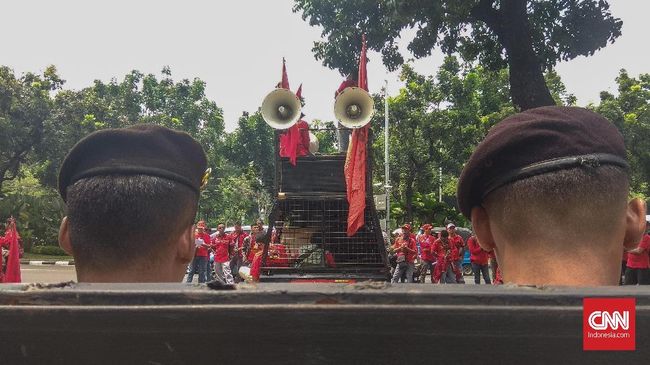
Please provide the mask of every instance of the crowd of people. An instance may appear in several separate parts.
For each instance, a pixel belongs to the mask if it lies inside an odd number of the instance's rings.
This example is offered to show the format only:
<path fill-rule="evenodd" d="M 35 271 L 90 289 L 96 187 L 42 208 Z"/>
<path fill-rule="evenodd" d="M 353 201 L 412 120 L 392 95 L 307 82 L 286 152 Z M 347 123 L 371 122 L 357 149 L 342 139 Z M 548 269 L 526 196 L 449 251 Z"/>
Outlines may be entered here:
<path fill-rule="evenodd" d="M 424 283 L 429 273 L 431 283 L 450 284 L 461 284 L 465 283 L 463 275 L 463 262 L 465 251 L 469 250 L 471 263 L 475 284 L 480 284 L 481 273 L 485 284 L 501 284 L 502 280 L 493 251 L 487 251 L 480 247 L 476 238 L 473 234 L 468 238 L 467 244 L 457 231 L 454 223 L 448 223 L 445 229 L 433 234 L 433 225 L 424 223 L 417 234 L 412 233 L 412 228 L 410 224 L 405 224 L 398 230 L 398 234 L 389 248 L 389 252 L 392 269 L 392 277 L 391 282 L 419 282 Z M 490 267 L 493 275 L 489 274 Z"/>
<path fill-rule="evenodd" d="M 264 251 L 264 245 L 261 241 L 265 234 L 265 230 L 262 220 L 258 220 L 250 225 L 250 232 L 245 231 L 239 221 L 235 223 L 232 232 L 227 234 L 225 224 L 218 224 L 215 232 L 211 234 L 211 230 L 203 220 L 196 223 L 195 244 L 196 248 L 193 260 L 188 267 L 186 282 L 191 284 L 195 274 L 198 274 L 198 282 L 202 283 L 214 280 L 224 284 L 232 284 L 244 281 L 258 281 L 261 274 L 262 262 Z M 271 234 L 266 256 L 265 267 L 289 267 L 290 255 L 285 244 L 280 242 L 279 229 L 274 229 Z"/>

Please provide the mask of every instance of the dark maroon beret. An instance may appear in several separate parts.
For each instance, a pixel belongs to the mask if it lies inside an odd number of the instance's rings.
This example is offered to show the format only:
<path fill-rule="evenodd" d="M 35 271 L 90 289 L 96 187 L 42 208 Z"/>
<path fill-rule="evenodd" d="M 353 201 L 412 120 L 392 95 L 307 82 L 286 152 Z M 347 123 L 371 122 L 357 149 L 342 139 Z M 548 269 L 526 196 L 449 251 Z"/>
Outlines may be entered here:
<path fill-rule="evenodd" d="M 626 152 L 622 136 L 614 125 L 602 116 L 584 108 L 548 106 L 528 110 L 508 117 L 493 127 L 482 142 L 477 147 L 462 171 L 458 185 L 457 196 L 459 207 L 465 217 L 470 218 L 471 208 L 481 204 L 485 196 L 496 189 L 509 183 L 543 173 L 582 166 L 595 167 L 603 164 L 614 165 L 627 168 Z"/>
<path fill-rule="evenodd" d="M 205 173 L 207 164 L 206 156 L 202 147 L 189 134 L 156 125 L 140 124 L 128 128 L 100 130 L 89 135 L 79 141 L 70 151 L 63 162 L 58 178 L 59 192 L 66 201 L 66 188 L 81 179 L 95 176 L 108 175 L 146 175 L 160 177 L 184 184 L 199 194 L 202 178 Z"/>

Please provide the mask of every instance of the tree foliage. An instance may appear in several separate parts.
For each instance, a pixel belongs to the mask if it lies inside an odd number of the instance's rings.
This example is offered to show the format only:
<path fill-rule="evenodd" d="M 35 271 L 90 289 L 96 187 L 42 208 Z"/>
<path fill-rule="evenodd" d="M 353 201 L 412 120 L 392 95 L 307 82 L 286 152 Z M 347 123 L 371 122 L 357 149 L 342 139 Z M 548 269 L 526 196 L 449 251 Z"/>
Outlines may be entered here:
<path fill-rule="evenodd" d="M 650 73 L 642 74 L 635 78 L 630 76 L 623 68 L 616 79 L 618 95 L 604 91 L 600 93 L 600 103 L 596 106 L 592 106 L 596 111 L 606 117 L 615 124 L 622 134 L 626 144 L 628 160 L 631 166 L 631 188 L 634 193 L 650 199 Z"/>
<path fill-rule="evenodd" d="M 448 220 L 464 223 L 464 218 L 454 209 L 457 180 L 466 161 L 491 127 L 515 111 L 509 100 L 509 87 L 507 70 L 492 71 L 484 67 L 461 64 L 456 57 L 448 56 L 434 77 L 417 74 L 408 63 L 402 67 L 401 78 L 405 85 L 397 95 L 388 99 L 390 123 L 390 160 L 393 207 L 391 211 L 397 222 L 432 222 L 442 225 Z M 552 94 L 559 104 L 572 104 L 576 98 L 567 92 L 557 73 L 550 72 L 546 74 Z M 374 147 L 375 179 L 383 182 L 384 160 L 384 138 L 375 139 Z M 383 135 L 383 108 L 379 108 L 373 127 L 378 136 Z M 377 96 L 376 105 L 382 105 L 383 101 Z M 439 189 L 442 189 L 442 202 L 439 202 Z"/>
<path fill-rule="evenodd" d="M 428 56 L 436 46 L 447 54 L 458 53 L 467 61 L 477 60 L 485 67 L 492 70 L 510 69 L 509 79 L 513 103 L 521 109 L 553 104 L 553 99 L 544 83 L 542 72 L 550 69 L 560 60 L 569 60 L 581 55 L 591 55 L 620 36 L 622 21 L 610 14 L 608 2 L 603 0 L 404 0 L 295 0 L 294 12 L 300 12 L 309 25 L 323 27 L 322 36 L 327 40 L 315 42 L 313 53 L 325 66 L 340 70 L 341 74 L 355 73 L 362 33 L 367 34 L 368 48 L 381 53 L 383 63 L 392 71 L 404 64 L 404 57 L 399 51 L 397 42 L 405 29 L 417 29 L 415 37 L 408 45 L 409 51 L 417 58 Z"/>

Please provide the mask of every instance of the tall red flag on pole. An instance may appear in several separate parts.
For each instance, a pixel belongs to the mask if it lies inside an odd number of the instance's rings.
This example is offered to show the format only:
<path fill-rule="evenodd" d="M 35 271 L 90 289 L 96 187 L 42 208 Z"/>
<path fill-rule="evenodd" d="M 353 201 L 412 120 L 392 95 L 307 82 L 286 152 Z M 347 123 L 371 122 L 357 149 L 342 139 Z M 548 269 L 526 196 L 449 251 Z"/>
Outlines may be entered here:
<path fill-rule="evenodd" d="M 16 228 L 15 221 L 12 217 L 5 233 L 5 240 L 9 242 L 9 255 L 7 259 L 7 267 L 4 282 L 9 283 L 21 283 L 21 276 L 19 254 L 20 247 L 19 246 L 18 239 L 19 237 Z"/>
<path fill-rule="evenodd" d="M 281 156 L 288 157 L 291 164 L 295 166 L 297 162 L 298 150 L 298 145 L 300 141 L 300 132 L 297 123 L 280 136 L 280 146 Z M 283 57 L 282 75 L 280 87 L 284 89 L 290 90 L 285 60 Z M 302 88 L 302 83 L 298 91 L 301 92 Z M 301 96 L 297 93 L 299 97 Z"/>
<path fill-rule="evenodd" d="M 369 128 L 369 123 L 364 126 L 353 130 L 350 143 L 348 147 L 344 172 L 345 176 L 346 184 L 347 197 L 349 205 L 347 235 L 352 237 L 365 223 L 364 215 L 366 204 L 366 177 L 367 147 Z M 365 34 L 362 37 L 362 48 L 359 63 L 358 86 L 368 92 L 366 64 L 367 62 L 366 53 L 366 39 Z"/>
<path fill-rule="evenodd" d="M 290 89 L 287 72 L 286 69 L 286 62 L 284 58 L 283 59 L 282 71 L 281 82 L 280 87 L 288 90 Z"/>

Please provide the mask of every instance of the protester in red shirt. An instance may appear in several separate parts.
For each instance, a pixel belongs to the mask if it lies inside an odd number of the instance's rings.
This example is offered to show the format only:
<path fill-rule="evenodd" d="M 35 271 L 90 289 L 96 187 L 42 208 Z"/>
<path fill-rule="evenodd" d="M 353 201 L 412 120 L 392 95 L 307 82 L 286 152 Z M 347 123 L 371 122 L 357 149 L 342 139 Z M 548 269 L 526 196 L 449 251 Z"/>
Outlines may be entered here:
<path fill-rule="evenodd" d="M 400 235 L 396 240 L 394 244 L 390 249 L 395 252 L 397 256 L 397 265 L 393 274 L 391 283 L 398 283 L 404 273 L 406 274 L 406 280 L 409 284 L 413 282 L 413 276 L 415 269 L 415 258 L 417 255 L 417 249 L 415 240 L 410 233 L 411 229 L 410 224 L 405 224 L 401 227 L 402 231 Z"/>
<path fill-rule="evenodd" d="M 424 233 L 419 237 L 420 251 L 420 258 L 422 262 L 420 274 L 420 280 L 423 284 L 425 282 L 427 270 L 431 271 L 431 282 L 434 283 L 434 271 L 435 257 L 433 253 L 433 249 L 434 243 L 436 239 L 431 233 L 432 228 L 431 224 L 426 224 L 422 226 Z"/>
<path fill-rule="evenodd" d="M 196 248 L 194 257 L 191 263 L 186 282 L 191 283 L 196 272 L 199 276 L 198 280 L 200 284 L 208 281 L 209 254 L 208 249 L 211 240 L 209 234 L 206 233 L 206 223 L 203 221 L 199 221 L 196 226 L 195 237 L 195 242 Z"/>
<path fill-rule="evenodd" d="M 479 245 L 478 240 L 473 233 L 469 238 L 467 243 L 470 251 L 470 259 L 474 275 L 475 284 L 480 284 L 480 277 L 482 273 L 485 283 L 486 284 L 491 284 L 488 267 L 488 252 L 482 249 Z"/>
<path fill-rule="evenodd" d="M 636 248 L 628 251 L 626 269 L 624 277 L 624 285 L 650 285 L 650 258 L 649 254 L 650 250 L 650 234 L 646 233 Z M 650 223 L 647 223 L 647 227 L 650 227 Z"/>
<path fill-rule="evenodd" d="M 463 264 L 463 260 L 465 251 L 465 243 L 462 237 L 456 233 L 456 227 L 454 223 L 449 223 L 446 227 L 449 234 L 449 239 L 450 243 L 456 247 L 458 251 L 458 258 L 455 265 L 458 270 L 461 270 Z M 459 279 L 458 278 L 458 283 L 465 283 L 463 276 L 461 275 Z"/>
<path fill-rule="evenodd" d="M 458 283 L 462 275 L 459 268 L 455 265 L 458 260 L 458 252 L 457 247 L 449 241 L 449 235 L 448 231 L 441 231 L 439 239 L 435 241 L 433 249 L 434 254 L 437 260 L 434 271 L 434 283 L 443 283 L 447 284 Z"/>
<path fill-rule="evenodd" d="M 226 284 L 234 284 L 234 279 L 231 272 L 229 260 L 232 249 L 232 242 L 230 236 L 225 234 L 225 224 L 219 224 L 217 228 L 217 234 L 213 239 L 211 245 L 215 252 L 214 265 L 215 274 L 218 280 Z"/>
<path fill-rule="evenodd" d="M 230 266 L 231 272 L 236 282 L 243 280 L 238 274 L 239 270 L 243 263 L 243 259 L 244 243 L 248 235 L 247 233 L 242 230 L 241 222 L 234 223 L 234 230 L 231 234 L 230 237 L 232 241 L 234 253 L 230 261 Z"/>

